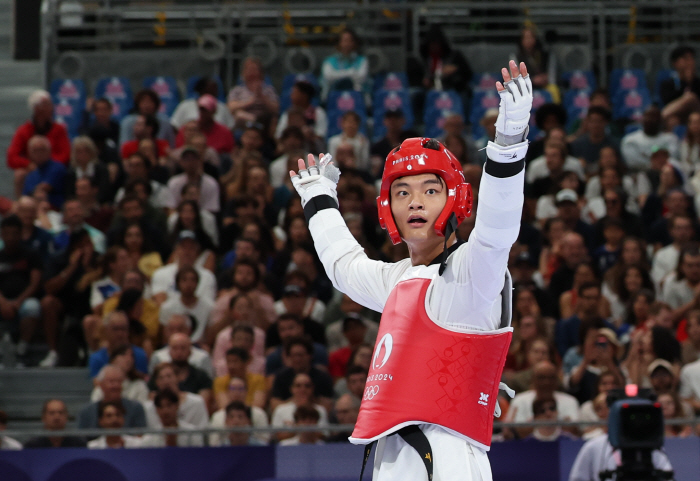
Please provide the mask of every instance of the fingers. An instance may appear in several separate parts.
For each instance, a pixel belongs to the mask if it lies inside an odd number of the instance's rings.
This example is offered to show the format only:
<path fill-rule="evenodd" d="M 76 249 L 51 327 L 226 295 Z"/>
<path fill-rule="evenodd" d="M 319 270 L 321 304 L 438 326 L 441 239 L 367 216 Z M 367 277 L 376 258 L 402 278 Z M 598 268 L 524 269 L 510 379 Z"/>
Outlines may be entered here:
<path fill-rule="evenodd" d="M 499 81 L 496 82 L 496 87 L 498 92 L 504 91 L 506 90 L 502 83 Z"/>
<path fill-rule="evenodd" d="M 314 155 L 312 154 L 308 154 L 307 158 L 308 160 L 308 166 L 312 166 L 316 164 L 315 161 Z"/>
<path fill-rule="evenodd" d="M 517 78 L 520 74 L 520 72 L 516 63 L 513 59 L 509 63 L 510 71 L 510 75 L 512 79 L 513 79 Z"/>
<path fill-rule="evenodd" d="M 501 72 L 503 77 L 504 83 L 503 81 L 504 84 L 512 80 L 512 79 L 509 72 L 507 68 L 502 68 Z"/>
<path fill-rule="evenodd" d="M 524 77 L 526 77 L 528 74 L 527 68 L 524 62 L 521 62 L 519 67 L 520 69 L 520 74 Z"/>

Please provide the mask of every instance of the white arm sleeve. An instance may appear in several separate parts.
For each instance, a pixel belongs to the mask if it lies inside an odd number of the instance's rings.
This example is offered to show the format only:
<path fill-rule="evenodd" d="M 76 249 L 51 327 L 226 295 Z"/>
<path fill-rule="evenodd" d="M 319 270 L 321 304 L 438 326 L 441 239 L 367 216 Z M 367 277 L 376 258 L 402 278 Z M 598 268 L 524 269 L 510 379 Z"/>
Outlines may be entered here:
<path fill-rule="evenodd" d="M 386 263 L 369 259 L 363 249 L 349 231 L 339 211 L 335 209 L 325 209 L 316 213 L 309 221 L 309 227 L 318 255 L 324 266 L 326 272 L 334 287 L 364 306 L 376 311 L 381 312 L 391 290 L 397 282 L 402 272 L 410 266 L 410 258 L 395 264 Z"/>
<path fill-rule="evenodd" d="M 450 257 L 445 272 L 433 282 L 433 287 L 429 293 L 429 305 L 432 317 L 447 325 L 489 330 L 497 329 L 500 323 L 501 303 L 500 293 L 503 290 L 509 252 L 519 233 L 523 201 L 524 170 L 511 177 L 497 178 L 484 172 L 482 177 L 475 228 L 472 232 L 468 242 L 455 251 Z"/>

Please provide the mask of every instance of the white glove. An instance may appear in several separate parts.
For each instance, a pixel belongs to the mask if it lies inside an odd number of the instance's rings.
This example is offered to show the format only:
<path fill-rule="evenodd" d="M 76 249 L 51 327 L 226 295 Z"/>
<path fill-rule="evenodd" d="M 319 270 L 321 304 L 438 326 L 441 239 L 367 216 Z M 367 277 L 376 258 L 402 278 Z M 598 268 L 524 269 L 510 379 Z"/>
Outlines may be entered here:
<path fill-rule="evenodd" d="M 499 108 L 499 113 L 496 122 L 496 136 L 495 143 L 499 145 L 506 146 L 516 144 L 522 142 L 526 139 L 529 129 L 528 127 L 533 99 L 533 90 L 531 80 L 529 75 L 526 76 L 518 75 L 519 76 L 509 81 L 504 84 L 505 90 L 498 92 L 501 98 Z"/>
<path fill-rule="evenodd" d="M 306 169 L 300 170 L 298 174 L 292 177 L 292 184 L 301 197 L 302 207 L 305 207 L 307 202 L 313 197 L 321 195 L 326 195 L 330 196 L 338 203 L 336 187 L 339 179 L 340 171 L 332 162 L 332 155 L 326 154 L 320 159 L 319 164 L 310 166 Z"/>

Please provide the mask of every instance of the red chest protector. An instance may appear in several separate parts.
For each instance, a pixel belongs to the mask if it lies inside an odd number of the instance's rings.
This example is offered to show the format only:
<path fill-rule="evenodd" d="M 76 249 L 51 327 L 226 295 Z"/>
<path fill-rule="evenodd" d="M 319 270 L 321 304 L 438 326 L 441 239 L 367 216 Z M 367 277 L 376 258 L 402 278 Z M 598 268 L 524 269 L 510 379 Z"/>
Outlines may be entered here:
<path fill-rule="evenodd" d="M 493 419 L 501 376 L 512 335 L 512 328 L 508 327 L 482 334 L 455 332 L 436 325 L 428 316 L 425 309 L 426 294 L 431 279 L 416 278 L 399 282 L 389 295 L 382 316 L 379 331 L 357 422 L 350 441 L 355 444 L 366 444 L 412 424 L 432 424 L 439 425 L 459 436 L 488 448 L 491 443 Z"/>

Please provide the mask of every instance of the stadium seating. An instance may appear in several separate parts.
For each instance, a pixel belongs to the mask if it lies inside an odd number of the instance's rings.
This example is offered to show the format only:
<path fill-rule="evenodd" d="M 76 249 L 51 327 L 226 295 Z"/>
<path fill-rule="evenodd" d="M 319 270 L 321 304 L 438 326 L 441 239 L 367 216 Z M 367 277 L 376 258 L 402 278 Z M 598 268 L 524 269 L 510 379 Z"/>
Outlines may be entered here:
<path fill-rule="evenodd" d="M 595 90 L 597 85 L 595 77 L 592 71 L 588 70 L 575 70 L 571 71 L 563 72 L 561 76 L 561 80 L 564 87 L 568 89 L 581 90 Z"/>
<path fill-rule="evenodd" d="M 403 112 L 405 120 L 405 129 L 409 129 L 413 127 L 414 121 L 414 116 L 410 99 L 407 90 L 386 91 L 388 90 L 380 90 L 374 93 L 373 108 L 373 117 L 374 121 L 373 136 L 376 141 L 384 137 L 386 130 L 383 123 L 384 115 L 386 111 L 399 109 Z"/>
<path fill-rule="evenodd" d="M 498 108 L 500 97 L 493 88 L 488 90 L 475 90 L 472 98 L 470 111 L 468 119 L 471 125 L 472 134 L 475 138 L 479 138 L 484 135 L 484 131 L 480 123 L 481 120 L 487 110 L 491 108 Z"/>
<path fill-rule="evenodd" d="M 104 77 L 99 80 L 95 89 L 95 98 L 107 98 L 113 104 L 113 115 L 118 121 L 125 116 L 133 106 L 133 96 L 131 86 L 129 80 L 124 77 Z"/>
<path fill-rule="evenodd" d="M 613 119 L 628 119 L 636 121 L 641 120 L 641 116 L 643 112 L 651 103 L 651 98 L 647 89 L 635 89 L 631 90 L 620 90 L 613 98 Z"/>
<path fill-rule="evenodd" d="M 571 127 L 576 120 L 584 118 L 587 112 L 589 104 L 590 90 L 568 90 L 564 96 L 563 103 L 567 113 L 567 130 Z"/>
<path fill-rule="evenodd" d="M 450 114 L 458 114 L 464 116 L 464 111 L 462 101 L 459 95 L 454 91 L 442 91 L 430 90 L 427 94 L 425 104 L 424 115 L 425 135 L 429 137 L 440 137 L 443 133 L 444 119 Z"/>
<path fill-rule="evenodd" d="M 384 74 L 378 74 L 374 80 L 373 91 L 376 92 L 380 90 L 392 91 L 408 89 L 408 80 L 405 72 L 391 72 Z"/>
<path fill-rule="evenodd" d="M 281 94 L 280 95 L 280 112 L 285 112 L 290 107 L 291 103 L 290 95 L 292 88 L 296 82 L 304 81 L 309 83 L 314 86 L 316 90 L 316 94 L 312 100 L 312 104 L 315 106 L 319 106 L 319 93 L 320 91 L 318 81 L 315 75 L 309 73 L 304 74 L 289 74 L 284 77 Z"/>
<path fill-rule="evenodd" d="M 54 113 L 56 122 L 64 125 L 67 129 L 70 137 L 73 138 L 77 135 L 81 125 L 87 96 L 85 86 L 83 81 L 79 79 L 57 79 L 51 82 L 49 91 L 55 106 Z"/>
<path fill-rule="evenodd" d="M 609 91 L 611 98 L 614 98 L 619 90 L 633 90 L 648 89 L 644 71 L 640 69 L 613 69 L 610 75 L 609 82 Z"/>
<path fill-rule="evenodd" d="M 168 116 L 172 115 L 172 114 L 179 103 L 181 98 L 176 79 L 170 76 L 152 76 L 144 78 L 143 82 L 143 88 L 151 89 L 157 93 L 161 101 L 160 112 Z"/>
<path fill-rule="evenodd" d="M 340 121 L 343 114 L 348 111 L 354 111 L 361 117 L 361 125 L 360 130 L 366 134 L 366 119 L 367 121 L 366 109 L 362 93 L 353 90 L 341 91 L 332 90 L 329 93 L 326 106 L 328 121 L 328 131 L 327 136 L 330 137 L 341 132 Z"/>
<path fill-rule="evenodd" d="M 494 90 L 495 82 L 503 80 L 499 73 L 480 73 L 474 75 L 470 84 L 474 92 L 481 91 L 487 91 Z"/>

